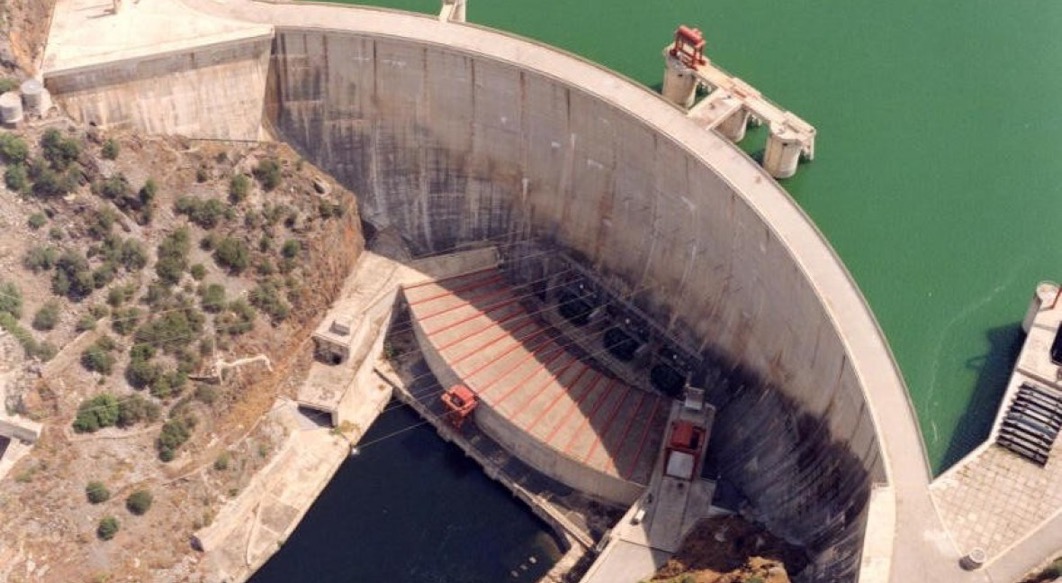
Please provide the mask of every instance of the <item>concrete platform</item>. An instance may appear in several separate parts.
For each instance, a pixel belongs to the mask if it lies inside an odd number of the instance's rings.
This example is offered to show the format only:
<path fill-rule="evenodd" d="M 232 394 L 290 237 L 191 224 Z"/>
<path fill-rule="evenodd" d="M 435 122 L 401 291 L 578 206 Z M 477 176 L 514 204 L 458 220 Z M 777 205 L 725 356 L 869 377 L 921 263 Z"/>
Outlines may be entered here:
<path fill-rule="evenodd" d="M 482 407 L 496 413 L 514 430 L 556 455 L 606 476 L 643 486 L 648 484 L 669 412 L 667 398 L 630 386 L 571 349 L 571 343 L 529 313 L 520 301 L 520 293 L 511 288 L 499 270 L 489 269 L 439 281 L 404 288 L 404 292 L 425 353 L 434 353 L 455 378 L 476 392 L 482 403 L 476 419 L 480 422 Z M 564 476 L 553 475 L 565 483 Z"/>
<path fill-rule="evenodd" d="M 1043 303 L 1033 313 L 1027 336 L 1008 384 L 991 433 L 984 443 L 932 483 L 930 490 L 944 523 L 957 547 L 965 553 L 979 547 L 987 557 L 986 567 L 992 574 L 1013 572 L 1012 564 L 1034 564 L 1045 554 L 1034 545 L 1044 546 L 1051 554 L 1062 548 L 1062 477 L 1062 439 L 1056 439 L 1051 447 L 1046 464 L 1040 466 L 996 444 L 1007 410 L 1015 400 L 1021 386 L 1028 383 L 1062 395 L 1062 368 L 1050 361 L 1050 346 L 1062 321 L 1062 302 L 1052 302 L 1058 287 L 1037 291 L 1044 296 Z"/>

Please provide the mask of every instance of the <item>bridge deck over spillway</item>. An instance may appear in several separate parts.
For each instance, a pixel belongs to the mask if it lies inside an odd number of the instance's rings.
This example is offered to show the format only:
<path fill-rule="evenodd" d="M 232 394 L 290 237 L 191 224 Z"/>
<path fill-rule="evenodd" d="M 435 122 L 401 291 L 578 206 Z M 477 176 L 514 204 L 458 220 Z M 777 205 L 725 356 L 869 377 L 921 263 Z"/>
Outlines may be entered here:
<path fill-rule="evenodd" d="M 507 284 L 500 270 L 489 269 L 404 289 L 413 319 L 420 328 L 422 345 L 426 341 L 461 381 L 478 395 L 481 407 L 489 407 L 530 438 L 545 445 L 557 455 L 564 456 L 603 473 L 643 485 L 648 483 L 670 409 L 665 398 L 632 386 L 599 368 L 591 359 L 523 306 L 520 293 Z"/>

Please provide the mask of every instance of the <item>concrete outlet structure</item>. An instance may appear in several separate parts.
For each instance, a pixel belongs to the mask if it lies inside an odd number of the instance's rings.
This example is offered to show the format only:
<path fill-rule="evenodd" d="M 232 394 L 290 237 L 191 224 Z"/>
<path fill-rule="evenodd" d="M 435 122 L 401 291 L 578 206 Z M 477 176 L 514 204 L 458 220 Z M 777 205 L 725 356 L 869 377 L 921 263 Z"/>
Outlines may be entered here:
<path fill-rule="evenodd" d="M 929 473 L 919 432 L 902 380 L 875 320 L 847 271 L 814 225 L 767 172 L 720 134 L 708 131 L 669 101 L 590 62 L 505 33 L 426 16 L 339 6 L 258 3 L 245 0 L 157 0 L 130 4 L 108 18 L 92 0 L 59 0 L 45 62 L 45 84 L 69 114 L 85 122 L 202 137 L 257 139 L 264 126 L 357 193 L 362 216 L 373 225 L 399 232 L 414 254 L 430 254 L 490 243 L 516 264 L 529 241 L 542 241 L 566 253 L 695 354 L 691 380 L 717 409 L 709 450 L 718 479 L 735 486 L 748 510 L 777 534 L 805 547 L 811 562 L 797 581 L 986 581 L 985 570 L 962 571 L 961 553 L 949 539 L 928 493 Z M 810 157 L 814 130 L 779 110 L 767 156 L 771 175 L 788 176 L 800 155 Z M 754 117 L 769 102 L 702 67 L 699 79 L 740 98 Z M 721 132 L 737 139 L 746 121 L 720 98 Z M 667 98 L 686 105 L 691 80 L 676 71 L 665 83 Z M 134 29 L 120 50 L 99 45 L 103 26 Z M 638 472 L 638 456 L 618 448 L 620 480 Z M 548 423 L 545 415 L 516 421 Z"/>

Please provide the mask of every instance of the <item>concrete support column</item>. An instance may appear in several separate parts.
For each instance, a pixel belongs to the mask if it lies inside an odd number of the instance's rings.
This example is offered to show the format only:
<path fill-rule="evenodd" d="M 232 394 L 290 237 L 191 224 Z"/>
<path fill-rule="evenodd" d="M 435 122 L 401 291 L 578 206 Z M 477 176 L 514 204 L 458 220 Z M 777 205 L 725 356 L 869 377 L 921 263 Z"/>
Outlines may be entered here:
<path fill-rule="evenodd" d="M 731 114 L 717 126 L 716 130 L 725 137 L 735 143 L 739 142 L 745 137 L 749 114 L 748 110 L 743 107 L 739 107 L 735 112 Z M 726 101 L 736 101 L 731 98 Z"/>
<path fill-rule="evenodd" d="M 670 101 L 687 109 L 693 106 L 696 92 L 697 80 L 693 72 L 677 59 L 669 56 L 666 59 L 666 65 L 662 92 L 664 97 Z"/>
<path fill-rule="evenodd" d="M 462 23 L 467 22 L 467 0 L 456 0 L 456 6 L 454 12 L 453 21 Z"/>
<path fill-rule="evenodd" d="M 1037 315 L 1044 304 L 1052 304 L 1058 291 L 1058 286 L 1049 282 L 1040 282 L 1037 287 L 1022 323 L 1022 329 L 1027 335 L 1031 328 Z"/>
<path fill-rule="evenodd" d="M 787 178 L 795 175 L 802 148 L 799 134 L 791 130 L 788 126 L 781 124 L 771 124 L 770 131 L 766 146 L 763 163 L 765 170 L 772 176 L 776 178 Z"/>

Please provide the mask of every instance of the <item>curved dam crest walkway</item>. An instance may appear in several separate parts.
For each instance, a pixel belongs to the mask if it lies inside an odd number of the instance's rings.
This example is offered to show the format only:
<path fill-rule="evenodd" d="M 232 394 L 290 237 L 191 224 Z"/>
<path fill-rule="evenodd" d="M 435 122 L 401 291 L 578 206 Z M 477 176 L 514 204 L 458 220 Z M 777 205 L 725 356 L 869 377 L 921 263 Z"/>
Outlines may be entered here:
<path fill-rule="evenodd" d="M 889 484 L 878 485 L 871 495 L 861 581 L 1005 582 L 1014 580 L 1062 545 L 1062 527 L 1043 529 L 1048 535 L 1026 540 L 978 572 L 961 571 L 957 561 L 965 550 L 956 548 L 929 494 L 930 474 L 917 421 L 901 377 L 880 329 L 851 277 L 819 231 L 790 197 L 740 150 L 713 133 L 703 131 L 656 94 L 594 64 L 537 43 L 477 26 L 442 23 L 431 17 L 391 11 L 313 4 L 269 4 L 243 0 L 142 0 L 106 17 L 111 4 L 97 0 L 59 0 L 44 63 L 44 75 L 114 63 L 134 64 L 145 57 L 198 46 L 264 37 L 277 28 L 328 30 L 430 43 L 517 65 L 574 86 L 618 108 L 673 141 L 714 170 L 738 192 L 780 239 L 817 293 L 843 341 L 870 408 L 882 451 Z"/>

